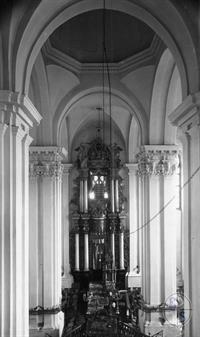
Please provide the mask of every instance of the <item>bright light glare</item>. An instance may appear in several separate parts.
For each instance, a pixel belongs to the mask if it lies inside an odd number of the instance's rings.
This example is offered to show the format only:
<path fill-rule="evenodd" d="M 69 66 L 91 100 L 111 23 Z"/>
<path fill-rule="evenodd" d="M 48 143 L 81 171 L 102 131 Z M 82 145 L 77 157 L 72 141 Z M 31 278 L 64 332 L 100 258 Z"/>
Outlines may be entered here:
<path fill-rule="evenodd" d="M 107 199 L 108 199 L 108 192 L 104 192 L 104 198 Z"/>
<path fill-rule="evenodd" d="M 93 200 L 95 199 L 95 195 L 94 191 L 90 191 L 92 192 L 89 192 L 89 198 Z"/>

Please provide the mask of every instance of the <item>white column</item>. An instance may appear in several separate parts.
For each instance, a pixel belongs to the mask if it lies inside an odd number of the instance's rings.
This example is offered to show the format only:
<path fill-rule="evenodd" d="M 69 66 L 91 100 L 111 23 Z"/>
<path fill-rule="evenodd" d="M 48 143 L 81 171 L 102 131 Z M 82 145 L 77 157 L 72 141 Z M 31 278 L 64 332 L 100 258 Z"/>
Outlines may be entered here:
<path fill-rule="evenodd" d="M 84 270 L 87 271 L 89 270 L 89 246 L 88 233 L 84 233 Z"/>
<path fill-rule="evenodd" d="M 150 248 L 149 246 L 150 268 L 149 282 L 150 286 L 150 303 L 153 305 L 157 305 L 161 303 L 161 227 L 161 219 L 160 188 L 160 176 L 152 175 L 149 179 L 149 217 L 147 226 L 149 234 Z"/>
<path fill-rule="evenodd" d="M 70 169 L 72 168 L 72 164 L 65 163 L 64 166 L 62 184 L 62 260 L 63 258 L 62 265 L 63 274 L 62 279 L 62 288 L 70 288 L 73 282 L 73 278 L 70 272 L 69 250 L 69 177 Z"/>
<path fill-rule="evenodd" d="M 147 308 L 151 308 L 151 306 L 158 306 L 162 303 L 166 303 L 168 297 L 176 293 L 176 215 L 177 213 L 175 201 L 176 178 L 175 173 L 177 167 L 178 151 L 178 147 L 171 145 L 144 145 L 138 157 L 139 174 L 143 176 L 144 222 L 143 239 L 144 251 L 143 255 L 144 271 L 143 284 L 144 290 L 142 291 Z M 161 330 L 160 314 L 149 309 L 150 310 L 145 319 L 144 326 L 144 332 L 154 334 Z M 170 327 L 167 321 L 164 330 L 170 336 L 179 331 L 174 328 Z M 168 318 L 176 314 L 172 311 L 168 313 Z"/>
<path fill-rule="evenodd" d="M 54 308 L 60 304 L 61 300 L 61 272 L 62 254 L 61 219 L 61 182 L 63 167 L 61 160 L 65 157 L 65 153 L 64 149 L 57 147 L 43 147 L 35 146 L 30 148 L 30 174 L 31 188 L 30 192 L 31 198 L 31 202 L 30 207 L 35 206 L 37 210 L 33 209 L 33 217 L 30 213 L 30 231 L 33 235 L 30 239 L 30 273 L 34 276 L 34 268 L 39 279 L 35 285 L 34 278 L 30 280 L 30 300 L 34 300 L 32 304 L 30 301 L 30 308 L 34 309 L 36 297 L 32 296 L 36 290 L 38 297 L 36 306 L 41 305 L 46 311 L 46 308 Z M 43 327 L 54 330 L 60 328 L 61 318 L 55 314 L 47 314 L 38 316 L 37 325 L 31 328 Z M 31 264 L 33 258 L 34 265 Z M 37 254 L 37 260 L 34 259 Z"/>
<path fill-rule="evenodd" d="M 123 270 L 124 268 L 124 233 L 122 230 L 119 234 L 119 251 L 120 259 L 119 257 L 120 261 L 120 269 Z"/>
<path fill-rule="evenodd" d="M 23 202 L 27 207 L 22 208 L 23 224 L 22 230 L 23 232 L 23 246 L 24 252 L 28 252 L 22 256 L 23 262 L 22 260 L 23 268 L 23 274 L 24 276 L 22 282 L 22 292 L 24 293 L 23 302 L 23 312 L 22 314 L 25 318 L 25 325 L 23 329 L 24 336 L 29 328 L 29 311 L 26 309 L 29 305 L 29 253 L 28 255 L 29 249 L 29 224 L 29 210 L 29 202 L 28 204 L 29 196 L 29 147 L 32 141 L 29 135 L 26 135 L 22 141 L 22 159 L 25 163 L 22 174 L 23 184 L 22 192 L 23 198 Z"/>
<path fill-rule="evenodd" d="M 141 275 L 137 273 L 138 271 L 138 246 L 139 244 L 138 239 L 138 235 L 139 225 L 138 207 L 139 197 L 138 188 L 137 190 L 138 184 L 138 179 L 137 173 L 138 165 L 134 163 L 126 164 L 128 169 L 129 181 L 129 230 L 130 234 L 129 239 L 129 263 L 128 286 L 131 287 L 136 287 L 141 286 Z"/>
<path fill-rule="evenodd" d="M 171 175 L 173 176 L 168 176 L 164 178 L 164 206 L 163 204 L 164 209 L 163 213 L 164 217 L 164 239 L 163 237 L 164 245 L 164 250 L 163 248 L 164 256 L 164 302 L 169 303 L 173 295 L 176 294 L 177 289 L 176 274 L 176 236 L 177 214 L 175 196 L 176 191 L 175 190 L 176 187 L 175 182 L 175 175 Z M 170 314 L 170 317 L 168 316 L 169 323 L 173 323 L 178 325 L 177 317 L 177 313 L 175 312 Z"/>
<path fill-rule="evenodd" d="M 79 271 L 80 270 L 79 259 L 79 233 L 76 233 L 75 236 L 75 271 Z"/>
<path fill-rule="evenodd" d="M 29 322 L 28 318 L 29 302 L 28 295 L 29 291 L 28 276 L 28 231 L 29 227 L 28 218 L 28 149 L 32 139 L 29 135 L 29 128 L 33 126 L 33 122 L 39 122 L 41 118 L 39 114 L 27 97 L 16 93 L 5 91 L 0 91 L 0 218 L 1 222 L 0 231 L 0 329 L 0 336 L 19 337 L 28 335 L 28 330 Z"/>
<path fill-rule="evenodd" d="M 199 228 L 200 208 L 199 204 L 200 196 L 200 127 L 199 128 L 200 122 L 200 92 L 188 96 L 183 102 L 170 116 L 170 121 L 175 125 L 179 127 L 182 132 L 183 154 L 183 171 L 184 179 L 182 191 L 184 204 L 183 207 L 183 224 L 184 246 L 184 275 L 183 273 L 184 283 L 185 307 L 188 321 L 184 328 L 184 337 L 197 336 L 199 332 L 200 302 L 199 304 L 200 292 L 199 284 L 200 272 L 199 258 L 200 252 L 200 233 Z M 188 314 L 189 310 L 192 309 L 191 317 Z M 189 308 L 188 299 L 191 303 L 191 307 Z"/>

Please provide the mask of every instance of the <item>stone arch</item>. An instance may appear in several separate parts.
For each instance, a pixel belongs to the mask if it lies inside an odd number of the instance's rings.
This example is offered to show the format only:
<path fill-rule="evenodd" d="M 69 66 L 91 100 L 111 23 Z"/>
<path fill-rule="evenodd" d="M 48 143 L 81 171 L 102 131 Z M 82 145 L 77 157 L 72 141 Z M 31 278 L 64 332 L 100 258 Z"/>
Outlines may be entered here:
<path fill-rule="evenodd" d="M 91 87 L 81 91 L 76 89 L 78 92 L 72 94 L 69 100 L 68 94 L 61 102 L 59 107 L 54 116 L 53 125 L 54 143 L 60 145 L 61 137 L 61 128 L 66 116 L 70 113 L 70 111 L 86 97 L 91 96 L 102 97 L 102 87 Z M 147 137 L 147 126 L 148 122 L 145 116 L 146 116 L 140 103 L 135 98 L 135 101 L 129 99 L 118 90 L 112 88 L 112 102 L 116 101 L 124 107 L 129 112 L 131 116 L 134 116 L 134 119 L 138 126 L 138 131 L 140 135 L 141 140 L 145 145 Z M 109 96 L 108 95 L 108 88 L 105 88 L 105 95 Z M 129 148 L 129 140 L 127 146 Z"/>
<path fill-rule="evenodd" d="M 173 95 L 171 89 L 175 82 L 177 83 L 178 79 L 180 78 L 178 70 L 175 66 L 175 61 L 169 49 L 165 50 L 160 59 L 155 76 L 154 84 L 152 94 L 151 109 L 150 113 L 149 134 L 149 144 L 164 144 L 166 139 L 168 144 L 170 137 L 173 144 L 172 135 L 169 135 L 172 127 L 166 120 L 166 116 L 169 112 L 170 106 L 170 98 L 172 101 Z M 171 107 L 174 108 L 174 106 Z"/>
<path fill-rule="evenodd" d="M 164 144 L 173 144 L 177 143 L 177 127 L 174 126 L 169 122 L 168 117 L 173 110 L 175 110 L 178 105 L 181 104 L 182 100 L 181 82 L 179 72 L 177 66 L 175 66 L 173 70 L 169 85 L 167 97 L 166 102 L 166 112 L 165 116 L 164 135 Z"/>
<path fill-rule="evenodd" d="M 91 142 L 96 138 L 97 134 L 94 120 L 91 120 L 91 116 L 88 116 L 88 118 L 84 118 L 78 126 L 74 133 L 73 137 L 70 144 L 69 157 L 69 158 L 73 163 L 73 155 L 72 153 L 77 146 L 79 145 L 83 135 L 85 135 L 85 130 L 89 129 L 90 131 L 87 135 L 87 142 Z M 127 155 L 128 157 L 127 151 L 126 142 L 120 129 L 115 120 L 112 120 L 112 126 L 114 137 L 113 143 L 116 142 L 123 150 L 123 154 L 124 162 L 128 161 L 127 160 Z M 104 122 L 104 143 L 109 144 L 109 139 L 110 123 L 109 116 L 107 115 Z"/>
<path fill-rule="evenodd" d="M 122 0 L 117 0 L 113 3 L 108 0 L 107 8 L 124 12 L 137 17 L 143 21 L 153 29 L 160 37 L 168 47 L 172 53 L 180 73 L 183 93 L 184 98 L 189 92 L 196 91 L 198 87 L 199 81 L 198 75 L 196 69 L 198 69 L 198 63 L 197 56 L 195 52 L 195 47 L 189 32 L 181 16 L 172 4 L 167 1 L 162 4 L 162 8 L 160 13 L 160 8 L 151 0 L 144 7 L 143 3 L 137 4 Z M 20 42 L 16 58 L 15 75 L 15 90 L 20 91 L 27 92 L 29 84 L 32 68 L 38 53 L 49 36 L 57 27 L 74 16 L 89 10 L 102 8 L 102 2 L 99 0 L 95 1 L 91 0 L 84 0 L 69 5 L 69 1 L 65 4 L 65 8 L 61 7 L 62 4 L 54 4 L 51 8 L 47 8 L 46 3 L 42 2 L 32 16 L 25 30 Z M 179 25 L 181 32 L 181 37 L 177 31 L 176 26 Z M 58 13 L 53 17 L 55 12 Z M 46 20 L 44 23 L 44 16 Z"/>
<path fill-rule="evenodd" d="M 34 93 L 35 93 L 34 97 L 36 101 L 33 102 L 37 108 L 40 112 L 43 118 L 38 128 L 37 129 L 37 135 L 36 142 L 44 145 L 47 144 L 52 144 L 52 119 L 49 106 L 49 92 L 45 66 L 43 58 L 41 53 L 40 53 L 37 58 L 36 62 L 35 62 L 31 79 L 34 89 Z"/>
<path fill-rule="evenodd" d="M 139 148 L 142 143 L 141 139 L 141 135 L 138 124 L 134 115 L 133 114 L 130 126 L 129 138 L 128 151 L 128 162 L 135 162 L 136 160 L 136 155 L 139 151 Z"/>

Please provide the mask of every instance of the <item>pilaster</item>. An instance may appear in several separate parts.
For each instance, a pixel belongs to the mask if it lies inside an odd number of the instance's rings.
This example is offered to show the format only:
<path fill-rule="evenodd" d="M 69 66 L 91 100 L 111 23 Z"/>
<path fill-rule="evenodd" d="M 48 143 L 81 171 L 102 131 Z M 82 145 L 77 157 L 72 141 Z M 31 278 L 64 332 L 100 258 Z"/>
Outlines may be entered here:
<path fill-rule="evenodd" d="M 30 210 L 33 210 L 33 215 L 30 213 L 30 229 L 33 235 L 30 240 L 30 313 L 34 312 L 34 308 L 40 308 L 44 311 L 45 315 L 38 315 L 35 322 L 32 319 L 32 328 L 59 329 L 61 322 L 58 313 L 61 300 L 61 274 L 62 256 L 61 249 L 62 245 L 61 226 L 61 212 L 62 182 L 63 168 L 62 161 L 65 157 L 66 153 L 63 148 L 50 146 L 44 147 L 35 146 L 30 148 L 30 163 L 29 167 L 30 181 Z M 34 283 L 35 273 L 37 277 L 36 283 Z M 32 258 L 35 263 L 32 265 Z M 35 292 L 39 297 L 34 296 Z"/>
<path fill-rule="evenodd" d="M 129 288 L 136 287 L 141 287 L 141 261 L 140 257 L 141 253 L 141 236 L 139 212 L 140 193 L 139 186 L 139 181 L 137 173 L 138 167 L 138 163 L 130 163 L 126 165 L 128 169 L 129 181 L 129 229 L 130 233 L 129 240 L 129 262 L 128 285 Z"/>
<path fill-rule="evenodd" d="M 40 115 L 27 97 L 18 93 L 7 91 L 0 91 L 0 193 L 0 216 L 1 220 L 0 239 L 0 270 L 0 335 L 14 337 L 28 336 L 29 320 L 28 314 L 29 274 L 28 266 L 29 262 L 28 240 L 29 234 L 28 196 L 29 194 L 28 178 L 29 146 L 32 140 L 29 134 L 29 130 L 35 123 L 39 123 L 41 119 Z"/>
<path fill-rule="evenodd" d="M 69 250 L 69 180 L 70 170 L 72 169 L 73 165 L 69 163 L 64 163 L 63 166 L 64 167 L 63 172 L 62 194 L 62 268 L 63 272 L 62 281 L 62 288 L 71 288 L 71 286 L 73 282 L 73 278 L 71 274 L 70 273 Z"/>
<path fill-rule="evenodd" d="M 141 178 L 143 201 L 143 206 L 144 210 L 142 231 L 143 245 L 143 257 L 142 292 L 144 300 L 144 307 L 145 315 L 143 315 L 143 326 L 144 332 L 154 334 L 162 329 L 165 331 L 165 327 L 161 325 L 160 316 L 162 313 L 158 310 L 152 310 L 149 308 L 159 309 L 159 306 L 166 301 L 169 296 L 176 293 L 176 206 L 175 202 L 176 184 L 174 178 L 178 163 L 178 155 L 179 151 L 178 147 L 171 145 L 164 145 L 158 146 L 150 145 L 146 145 L 141 148 L 141 152 L 137 155 L 138 163 L 138 174 Z M 175 332 L 171 325 L 172 334 Z M 145 311 L 146 306 L 150 309 Z M 179 333 L 179 326 L 177 331 Z"/>
<path fill-rule="evenodd" d="M 177 126 L 182 131 L 183 149 L 183 185 L 182 189 L 184 202 L 183 209 L 183 220 L 184 242 L 184 280 L 185 312 L 188 313 L 192 308 L 192 312 L 184 328 L 184 334 L 186 337 L 198 335 L 199 326 L 200 306 L 199 300 L 200 296 L 199 282 L 198 282 L 200 275 L 200 268 L 198 260 L 198 256 L 200 255 L 200 235 L 199 224 L 200 210 L 199 206 L 200 194 L 200 115 L 200 92 L 188 96 L 169 117 L 169 119 L 173 125 Z M 188 309 L 188 299 L 191 303 L 191 307 Z"/>

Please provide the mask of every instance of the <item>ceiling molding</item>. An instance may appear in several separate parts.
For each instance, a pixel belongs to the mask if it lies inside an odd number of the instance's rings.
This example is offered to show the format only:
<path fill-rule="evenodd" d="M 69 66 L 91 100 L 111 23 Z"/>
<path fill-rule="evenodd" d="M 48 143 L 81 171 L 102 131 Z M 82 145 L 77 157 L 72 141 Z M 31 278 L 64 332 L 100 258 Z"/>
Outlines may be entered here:
<path fill-rule="evenodd" d="M 143 66 L 151 64 L 156 64 L 160 57 L 162 53 L 166 47 L 159 37 L 155 34 L 151 44 L 149 48 L 117 63 L 109 63 L 109 69 L 111 73 L 117 73 L 120 77 L 124 77 L 128 73 L 137 69 Z M 52 46 L 49 38 L 44 45 L 42 49 L 42 53 L 46 64 L 55 64 L 62 67 L 78 76 L 83 74 L 92 72 L 94 73 L 98 73 L 102 72 L 102 63 L 80 63 L 80 62 L 57 49 Z"/>

